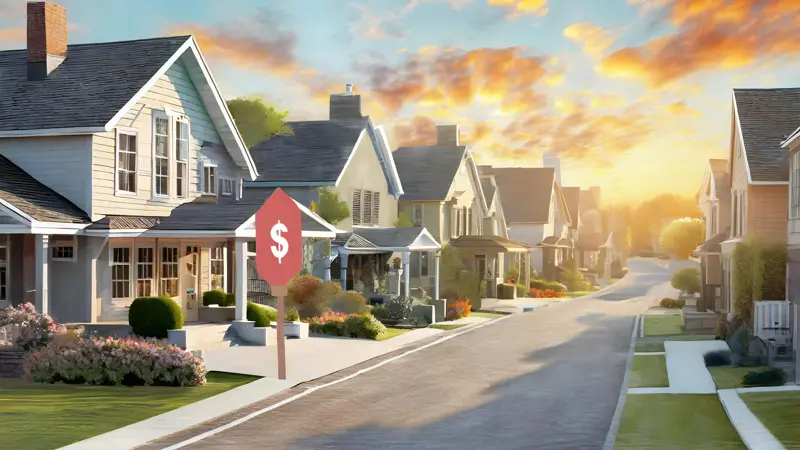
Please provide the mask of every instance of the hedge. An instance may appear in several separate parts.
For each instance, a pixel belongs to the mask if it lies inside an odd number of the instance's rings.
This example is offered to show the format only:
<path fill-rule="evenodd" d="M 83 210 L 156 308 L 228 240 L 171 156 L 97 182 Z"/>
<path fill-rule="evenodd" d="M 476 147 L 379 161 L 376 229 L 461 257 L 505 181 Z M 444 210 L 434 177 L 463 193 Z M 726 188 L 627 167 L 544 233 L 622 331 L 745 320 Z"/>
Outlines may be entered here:
<path fill-rule="evenodd" d="M 250 302 L 247 303 L 247 321 L 254 321 L 256 327 L 269 327 L 271 322 L 277 321 L 277 312 L 274 308 Z"/>
<path fill-rule="evenodd" d="M 135 299 L 132 303 L 129 310 L 129 323 L 132 328 L 133 333 L 138 336 L 159 338 L 163 339 L 168 337 L 167 330 L 182 329 L 184 322 L 184 317 L 180 306 L 175 301 L 168 297 L 141 297 Z"/>
<path fill-rule="evenodd" d="M 217 289 L 215 290 L 207 291 L 203 293 L 203 306 L 215 305 L 214 304 L 221 306 L 235 306 L 235 295 L 227 293 L 221 290 Z"/>

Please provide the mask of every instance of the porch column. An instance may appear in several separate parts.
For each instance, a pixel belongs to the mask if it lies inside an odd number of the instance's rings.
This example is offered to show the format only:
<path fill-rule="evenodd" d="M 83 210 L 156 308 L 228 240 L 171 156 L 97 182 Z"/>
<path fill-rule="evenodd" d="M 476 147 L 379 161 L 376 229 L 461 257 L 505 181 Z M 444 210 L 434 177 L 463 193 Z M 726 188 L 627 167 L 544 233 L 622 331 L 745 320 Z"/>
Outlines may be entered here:
<path fill-rule="evenodd" d="M 531 253 L 529 252 L 524 252 L 525 257 L 524 255 L 523 257 L 527 260 L 527 269 L 525 275 L 525 289 L 526 291 L 530 290 L 530 283 L 531 261 Z"/>
<path fill-rule="evenodd" d="M 403 273 L 404 279 L 404 296 L 409 297 L 410 295 L 410 253 L 405 251 L 402 255 L 402 260 L 404 275 Z"/>
<path fill-rule="evenodd" d="M 325 256 L 324 263 L 324 274 L 323 281 L 327 282 L 331 280 L 331 261 L 330 256 Z"/>
<path fill-rule="evenodd" d="M 436 250 L 434 258 L 434 277 L 435 275 L 434 282 L 434 300 L 439 300 L 440 288 L 440 251 Z"/>
<path fill-rule="evenodd" d="M 347 275 L 348 261 L 348 254 L 339 250 L 340 265 L 340 269 L 341 287 L 343 291 L 346 290 Z M 329 273 L 329 268 L 328 271 Z"/>
<path fill-rule="evenodd" d="M 248 261 L 247 240 L 240 238 L 236 238 L 235 243 L 234 255 L 235 259 L 235 321 L 246 321 L 247 295 L 247 265 Z"/>
<path fill-rule="evenodd" d="M 36 310 L 43 314 L 50 314 L 49 291 L 49 270 L 48 266 L 49 246 L 49 235 L 41 235 L 37 234 L 35 237 L 35 302 Z"/>
<path fill-rule="evenodd" d="M 226 266 L 225 271 L 225 286 L 222 288 L 227 292 L 232 294 L 235 290 L 235 283 L 233 280 L 235 276 L 235 268 L 233 252 L 236 242 L 235 238 L 230 238 L 226 240 L 224 251 L 225 253 L 225 262 Z"/>

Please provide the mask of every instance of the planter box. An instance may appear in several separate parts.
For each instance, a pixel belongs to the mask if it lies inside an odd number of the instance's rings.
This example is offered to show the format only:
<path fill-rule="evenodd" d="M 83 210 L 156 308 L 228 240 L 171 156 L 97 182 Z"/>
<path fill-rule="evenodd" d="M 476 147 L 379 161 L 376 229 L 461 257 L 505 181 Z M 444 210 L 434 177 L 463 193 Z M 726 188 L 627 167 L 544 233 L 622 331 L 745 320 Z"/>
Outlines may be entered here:
<path fill-rule="evenodd" d="M 428 324 L 434 323 L 435 315 L 435 307 L 432 305 L 415 305 L 412 307 L 413 315 L 416 317 L 420 317 Z"/>
<path fill-rule="evenodd" d="M 442 299 L 435 299 L 437 300 L 432 299 L 430 302 L 433 309 L 433 321 L 430 323 L 437 323 L 445 321 L 446 307 L 446 300 Z"/>
<path fill-rule="evenodd" d="M 284 322 L 284 336 L 292 338 L 309 338 L 309 324 L 307 323 L 301 322 Z M 271 328 L 277 328 L 277 322 L 271 322 Z"/>
<path fill-rule="evenodd" d="M 229 323 L 235 320 L 235 306 L 223 306 L 214 305 L 212 306 L 203 306 L 198 309 L 198 322 L 215 323 Z"/>

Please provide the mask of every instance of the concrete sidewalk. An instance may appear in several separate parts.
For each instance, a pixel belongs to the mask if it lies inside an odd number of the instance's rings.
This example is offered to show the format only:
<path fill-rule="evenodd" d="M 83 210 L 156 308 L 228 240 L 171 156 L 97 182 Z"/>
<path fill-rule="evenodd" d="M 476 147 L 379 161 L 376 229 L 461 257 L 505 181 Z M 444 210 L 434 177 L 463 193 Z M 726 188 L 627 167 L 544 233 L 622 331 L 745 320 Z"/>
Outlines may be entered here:
<path fill-rule="evenodd" d="M 753 450 L 785 450 L 786 447 L 782 445 L 751 411 L 738 394 L 736 389 L 726 389 L 718 391 L 718 396 L 731 423 L 734 427 L 747 447 Z"/>
<path fill-rule="evenodd" d="M 717 392 L 716 386 L 712 377 L 705 365 L 703 355 L 709 351 L 728 350 L 728 344 L 724 341 L 711 340 L 707 341 L 664 341 L 670 392 L 678 394 L 713 394 Z"/>

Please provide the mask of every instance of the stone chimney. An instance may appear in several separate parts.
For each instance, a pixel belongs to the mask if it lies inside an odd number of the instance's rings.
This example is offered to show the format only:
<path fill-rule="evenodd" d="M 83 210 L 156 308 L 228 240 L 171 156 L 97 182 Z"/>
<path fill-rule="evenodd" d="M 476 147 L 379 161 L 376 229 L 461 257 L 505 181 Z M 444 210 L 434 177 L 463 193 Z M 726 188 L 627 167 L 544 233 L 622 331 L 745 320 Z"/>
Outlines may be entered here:
<path fill-rule="evenodd" d="M 558 184 L 562 186 L 561 179 L 560 164 L 560 160 L 556 154 L 552 152 L 546 152 L 543 156 L 542 166 L 548 168 L 553 168 L 555 173 L 555 178 Z"/>
<path fill-rule="evenodd" d="M 595 199 L 596 202 L 599 208 L 602 206 L 601 201 L 601 188 L 598 186 L 593 186 L 589 188 L 590 192 Z"/>
<path fill-rule="evenodd" d="M 359 95 L 353 93 L 353 84 L 346 84 L 346 89 L 345 93 L 330 95 L 330 109 L 329 116 L 330 120 L 345 119 L 358 119 L 363 118 L 361 111 L 361 99 Z"/>
<path fill-rule="evenodd" d="M 459 125 L 436 125 L 437 135 L 437 146 L 460 146 L 460 132 Z"/>
<path fill-rule="evenodd" d="M 28 79 L 33 81 L 38 80 L 43 80 L 64 61 L 67 55 L 67 29 L 66 10 L 61 6 L 46 2 L 28 2 L 27 7 L 27 43 Z"/>

